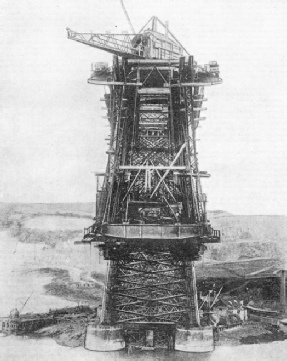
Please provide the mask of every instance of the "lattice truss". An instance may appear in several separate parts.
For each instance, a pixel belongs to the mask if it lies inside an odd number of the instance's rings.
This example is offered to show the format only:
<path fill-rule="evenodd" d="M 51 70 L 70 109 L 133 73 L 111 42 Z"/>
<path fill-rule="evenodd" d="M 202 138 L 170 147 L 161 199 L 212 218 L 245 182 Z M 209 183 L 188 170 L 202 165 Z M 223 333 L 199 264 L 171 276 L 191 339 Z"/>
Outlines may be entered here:
<path fill-rule="evenodd" d="M 204 204 L 206 200 L 201 190 L 196 144 L 196 130 L 200 121 L 200 114 L 204 100 L 203 87 L 181 86 L 193 81 L 191 59 L 186 62 L 182 58 L 177 65 L 161 67 L 157 66 L 141 67 L 137 65 L 129 66 L 124 58 L 120 64 L 115 56 L 110 91 L 105 97 L 111 130 L 109 142 L 108 161 L 104 183 L 101 193 L 100 202 L 101 208 L 98 229 L 104 224 L 134 225 L 151 224 L 169 225 L 180 224 L 204 224 L 206 220 Z M 178 244 L 173 250 L 172 242 L 159 248 L 140 240 L 111 239 L 105 236 L 104 250 L 106 259 L 110 260 L 103 305 L 103 317 L 101 322 L 110 323 L 152 325 L 169 324 L 190 327 L 200 325 L 193 261 L 199 256 L 199 249 L 190 246 L 197 240 L 187 240 L 186 244 Z M 145 344 L 146 340 L 145 330 L 141 326 L 137 331 L 131 330 L 128 343 Z M 154 331 L 154 337 L 160 343 L 167 345 L 170 332 L 157 327 Z M 139 246 L 130 246 L 130 242 Z M 132 86 L 133 82 L 140 85 Z"/>
<path fill-rule="evenodd" d="M 109 155 L 105 187 L 107 201 L 104 213 L 104 221 L 117 222 L 128 221 L 128 215 L 129 202 L 149 200 L 162 202 L 162 216 L 167 218 L 174 219 L 176 214 L 175 206 L 183 202 L 183 219 L 187 222 L 205 221 L 204 203 L 205 198 L 202 194 L 199 176 L 192 176 L 192 174 L 199 174 L 196 147 L 196 129 L 201 118 L 199 118 L 203 100 L 203 88 L 181 87 L 163 91 L 149 91 L 145 93 L 135 88 L 111 86 L 110 93 L 107 98 L 108 110 L 108 115 L 111 127 Z M 139 69 L 132 69 L 129 74 L 130 77 L 137 76 L 139 81 L 146 85 L 148 89 L 154 89 L 150 86 L 157 82 L 167 83 L 175 72 L 175 67 L 162 71 L 155 66 L 149 71 L 144 71 L 142 76 Z M 186 167 L 189 171 L 189 176 L 178 180 L 174 180 L 174 172 L 164 170 L 171 165 Z M 113 72 L 114 81 L 123 80 L 124 74 L 115 57 Z M 118 171 L 120 165 L 131 165 L 131 170 L 123 172 Z M 182 75 L 182 81 L 186 81 Z M 161 171 L 160 167 L 166 168 Z"/>
<path fill-rule="evenodd" d="M 198 87 L 194 88 L 190 87 L 182 87 L 180 90 L 180 105 L 179 109 L 180 111 L 179 118 L 181 123 L 186 125 L 186 135 L 187 153 L 186 162 L 189 162 L 193 173 L 197 175 L 196 177 L 192 177 L 188 180 L 190 192 L 187 193 L 190 203 L 193 207 L 196 221 L 206 221 L 205 216 L 204 203 L 206 200 L 206 196 L 202 192 L 201 184 L 199 176 L 199 168 L 197 156 L 196 135 L 196 130 L 198 127 L 200 120 L 205 120 L 205 118 L 200 118 L 200 112 L 207 109 L 202 107 L 204 99 L 204 87 Z"/>
<path fill-rule="evenodd" d="M 158 34 L 156 26 L 158 18 L 152 17 L 152 31 L 145 26 L 139 34 L 130 35 L 78 33 L 68 29 L 68 37 L 76 41 L 114 54 L 112 69 L 104 62 L 92 67 L 93 73 L 88 83 L 108 86 L 109 92 L 105 94 L 105 101 L 110 128 L 107 170 L 96 177 L 103 177 L 97 195 L 95 224 L 86 231 L 83 239 L 98 242 L 108 263 L 102 307 L 101 324 L 124 324 L 128 345 L 149 346 L 150 339 L 156 347 L 172 348 L 176 326 L 188 328 L 200 325 L 195 274 L 193 262 L 199 258 L 207 239 L 214 241 L 213 231 L 207 223 L 205 205 L 206 199 L 201 189 L 200 178 L 204 172 L 200 172 L 197 158 L 196 133 L 200 121 L 206 119 L 200 117 L 204 97 L 204 84 L 220 83 L 218 63 L 211 62 L 203 67 L 197 65 L 192 56 L 183 57 L 183 47 L 165 25 L 165 34 Z M 180 233 L 188 228 L 188 233 Z"/>
<path fill-rule="evenodd" d="M 170 140 L 168 129 L 169 125 L 169 111 L 168 106 L 169 98 L 168 96 L 161 98 L 155 95 L 156 96 L 139 96 L 139 106 L 138 115 L 139 121 L 137 139 L 137 146 L 130 155 L 132 164 L 138 165 L 151 164 L 156 166 L 160 165 L 165 166 L 169 165 L 171 161 L 171 152 L 172 144 Z"/>
<path fill-rule="evenodd" d="M 140 252 L 131 252 L 126 258 L 114 262 L 110 269 L 112 274 L 110 291 L 112 294 L 112 300 L 110 312 L 114 321 L 121 323 L 130 322 L 170 322 L 178 324 L 187 325 L 193 324 L 198 325 L 199 320 L 196 316 L 194 294 L 191 281 L 193 269 L 191 262 L 175 261 L 173 256 L 168 252 L 158 252 L 149 253 L 142 251 Z"/>

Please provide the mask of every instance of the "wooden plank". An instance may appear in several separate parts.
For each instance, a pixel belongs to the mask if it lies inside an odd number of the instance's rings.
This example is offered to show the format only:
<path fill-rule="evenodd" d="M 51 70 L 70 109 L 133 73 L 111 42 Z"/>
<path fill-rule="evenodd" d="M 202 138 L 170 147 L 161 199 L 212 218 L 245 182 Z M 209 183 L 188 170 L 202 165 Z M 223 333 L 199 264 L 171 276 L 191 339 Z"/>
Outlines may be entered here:
<path fill-rule="evenodd" d="M 150 126 L 156 127 L 159 126 L 163 126 L 161 125 L 166 126 L 167 124 L 167 120 L 164 122 L 149 122 L 141 121 L 139 122 L 139 126 L 145 125 Z M 199 119 L 198 117 L 197 119 Z"/>
<path fill-rule="evenodd" d="M 150 170 L 154 169 L 163 170 L 186 170 L 186 166 L 149 166 L 141 165 L 143 166 L 133 165 L 135 166 L 129 165 L 123 165 L 118 167 L 121 170 L 141 170 L 139 169 L 146 170 Z"/>
<path fill-rule="evenodd" d="M 179 65 L 179 59 L 170 60 L 160 59 L 128 59 L 128 64 L 140 65 L 144 66 L 145 65 L 150 65 L 155 66 L 159 65 L 164 66 L 175 65 Z"/>
<path fill-rule="evenodd" d="M 201 117 L 199 118 L 195 118 L 192 120 L 197 121 L 202 121 L 206 120 L 206 117 Z"/>
<path fill-rule="evenodd" d="M 197 99 L 193 97 L 192 100 L 193 98 L 193 102 L 201 102 L 209 100 L 207 98 Z"/>
<path fill-rule="evenodd" d="M 168 88 L 142 88 L 138 90 L 138 94 L 156 94 L 154 95 L 158 94 L 160 95 L 163 94 L 170 94 L 170 89 Z"/>
<path fill-rule="evenodd" d="M 101 81 L 97 81 L 92 79 L 88 79 L 88 82 L 89 84 L 100 85 L 118 86 L 142 86 L 142 83 L 133 83 L 115 82 Z"/>
<path fill-rule="evenodd" d="M 155 68 L 160 71 L 169 71 L 177 68 L 173 67 L 175 66 L 169 67 L 171 66 L 148 66 L 144 67 L 138 67 L 139 70 L 148 70 L 150 71 L 155 69 Z"/>
<path fill-rule="evenodd" d="M 194 82 L 190 83 L 186 83 L 176 84 L 171 84 L 170 87 L 199 87 L 210 86 L 214 84 L 212 83 L 199 83 Z"/>
<path fill-rule="evenodd" d="M 194 106 L 193 111 L 204 111 L 208 109 L 206 108 L 197 108 L 195 107 Z"/>

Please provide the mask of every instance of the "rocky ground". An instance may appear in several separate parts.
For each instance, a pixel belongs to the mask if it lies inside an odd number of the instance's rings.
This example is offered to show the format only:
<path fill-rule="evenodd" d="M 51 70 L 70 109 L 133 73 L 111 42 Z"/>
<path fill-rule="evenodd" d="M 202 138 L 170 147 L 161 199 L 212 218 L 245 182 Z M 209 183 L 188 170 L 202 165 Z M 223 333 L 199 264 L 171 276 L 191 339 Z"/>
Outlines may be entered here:
<path fill-rule="evenodd" d="M 219 339 L 216 343 L 216 346 L 220 346 L 227 345 L 237 346 L 241 344 L 247 344 L 266 343 L 276 341 L 282 341 L 287 339 L 287 335 L 284 335 L 284 333 L 280 332 L 276 329 L 266 325 L 261 324 L 256 322 L 249 321 L 240 326 L 224 330 L 219 333 Z"/>
<path fill-rule="evenodd" d="M 89 318 L 84 316 L 80 316 L 48 327 L 46 327 L 34 332 L 30 337 L 36 338 L 43 337 L 47 337 L 52 338 L 59 344 L 63 346 L 70 347 L 75 347 L 84 346 L 84 343 L 86 327 Z"/>
<path fill-rule="evenodd" d="M 204 257 L 207 261 L 210 260 L 221 262 L 232 261 L 238 261 L 259 258 L 279 259 L 285 263 L 287 259 L 287 216 L 251 216 L 235 215 L 222 211 L 213 211 L 208 214 L 212 227 L 221 231 L 221 244 L 216 244 L 208 245 Z"/>
<path fill-rule="evenodd" d="M 43 337 L 47 337 L 52 338 L 59 344 L 63 346 L 71 347 L 75 347 L 84 346 L 84 341 L 86 326 L 86 320 L 87 319 L 83 318 L 79 320 L 63 322 L 57 325 L 50 326 L 39 330 L 34 332 L 30 337 L 37 337 L 35 338 Z"/>

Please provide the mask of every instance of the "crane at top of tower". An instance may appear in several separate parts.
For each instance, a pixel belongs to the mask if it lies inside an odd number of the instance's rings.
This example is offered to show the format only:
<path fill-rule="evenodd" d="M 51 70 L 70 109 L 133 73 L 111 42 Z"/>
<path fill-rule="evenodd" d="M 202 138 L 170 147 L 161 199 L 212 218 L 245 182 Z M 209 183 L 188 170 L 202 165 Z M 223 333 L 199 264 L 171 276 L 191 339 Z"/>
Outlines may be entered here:
<path fill-rule="evenodd" d="M 169 30 L 167 21 L 165 24 L 154 15 L 142 28 L 138 33 L 136 33 L 124 5 L 123 1 L 120 0 L 122 7 L 131 29 L 132 33 L 113 34 L 108 32 L 106 33 L 79 33 L 68 28 L 67 27 L 68 38 L 95 48 L 100 49 L 119 56 L 123 56 L 131 58 L 154 59 L 165 59 L 163 60 L 177 59 L 182 56 L 190 54 L 187 51 L 174 35 Z M 157 30 L 160 25 L 163 29 L 163 34 Z"/>
<path fill-rule="evenodd" d="M 123 32 L 122 34 L 118 34 L 108 32 L 104 33 L 79 33 L 67 27 L 68 38 L 78 42 L 95 48 L 100 49 L 117 56 L 134 59 L 130 61 L 143 61 L 147 63 L 155 61 L 162 63 L 178 62 L 181 57 L 191 56 L 180 42 L 169 29 L 168 22 L 164 23 L 155 16 L 151 17 L 138 33 L 136 33 L 124 5 L 123 0 L 120 0 L 122 7 L 131 29 L 132 33 Z M 212 61 L 202 67 L 193 59 L 193 65 L 195 81 L 204 82 L 210 82 L 218 84 L 221 80 L 219 77 L 219 66 L 216 61 Z M 92 64 L 92 72 L 96 71 L 97 77 L 105 77 L 109 66 L 105 63 L 96 63 L 94 68 Z"/>

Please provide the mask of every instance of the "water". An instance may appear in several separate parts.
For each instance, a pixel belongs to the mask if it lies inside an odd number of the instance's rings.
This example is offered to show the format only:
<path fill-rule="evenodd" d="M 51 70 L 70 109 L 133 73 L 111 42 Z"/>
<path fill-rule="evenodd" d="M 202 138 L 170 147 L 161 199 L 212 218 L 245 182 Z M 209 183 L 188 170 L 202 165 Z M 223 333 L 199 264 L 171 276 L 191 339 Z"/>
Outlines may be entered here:
<path fill-rule="evenodd" d="M 64 300 L 54 296 L 47 296 L 44 292 L 43 286 L 51 281 L 51 276 L 38 274 L 22 266 L 26 262 L 33 266 L 35 247 L 40 249 L 44 245 L 36 245 L 18 242 L 15 238 L 11 237 L 7 231 L 0 231 L 0 316 L 7 316 L 11 310 L 16 307 L 20 310 L 22 301 L 23 304 L 32 292 L 33 293 L 27 304 L 27 306 L 23 312 L 45 312 L 52 308 L 60 308 L 69 305 L 75 305 L 75 303 Z"/>
<path fill-rule="evenodd" d="M 68 348 L 57 345 L 55 341 L 48 339 L 33 340 L 22 337 L 8 336 L 10 337 L 0 338 L 0 359 L 12 361 L 16 360 L 43 361 L 99 361 L 134 360 L 141 361 L 166 361 L 164 360 L 185 361 L 189 360 L 196 361 L 283 361 L 287 361 L 287 341 L 281 342 L 275 342 L 267 344 L 248 345 L 233 347 L 218 347 L 213 353 L 207 354 L 187 354 L 174 352 L 169 354 L 158 352 L 147 352 L 139 354 L 129 355 L 122 352 L 114 353 L 97 353 L 86 350 L 82 348 Z"/>
<path fill-rule="evenodd" d="M 283 342 L 275 342 L 266 344 L 246 345 L 232 347 L 218 346 L 213 353 L 207 354 L 190 354 L 174 352 L 170 353 L 157 351 L 158 352 L 145 352 L 129 355 L 125 352 L 105 353 L 97 353 L 86 350 L 83 348 L 71 348 L 60 346 L 53 340 L 49 339 L 31 339 L 27 337 L 13 336 L 0 337 L 0 360 L 47 361 L 109 361 L 124 360 L 163 361 L 167 360 L 182 361 L 188 360 L 199 361 L 282 361 L 287 359 L 287 340 Z M 24 261 L 33 261 L 34 245 L 28 244 L 18 244 L 16 253 L 14 253 L 17 242 L 14 238 L 10 237 L 8 232 L 4 231 L 0 231 L 0 316 L 6 316 L 15 305 L 15 300 L 18 298 L 23 301 L 28 297 L 32 290 L 35 290 L 28 304 L 28 305 L 34 312 L 45 311 L 49 308 L 63 307 L 74 303 L 66 301 L 56 297 L 44 294 L 43 285 L 49 282 L 50 277 L 41 275 L 36 277 L 34 273 L 21 273 L 22 267 Z"/>

